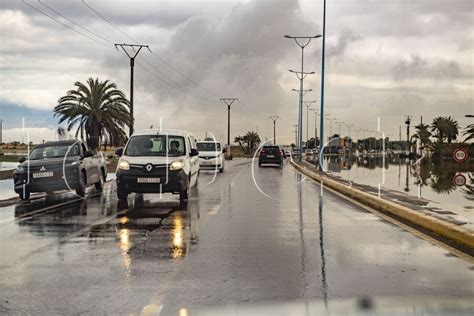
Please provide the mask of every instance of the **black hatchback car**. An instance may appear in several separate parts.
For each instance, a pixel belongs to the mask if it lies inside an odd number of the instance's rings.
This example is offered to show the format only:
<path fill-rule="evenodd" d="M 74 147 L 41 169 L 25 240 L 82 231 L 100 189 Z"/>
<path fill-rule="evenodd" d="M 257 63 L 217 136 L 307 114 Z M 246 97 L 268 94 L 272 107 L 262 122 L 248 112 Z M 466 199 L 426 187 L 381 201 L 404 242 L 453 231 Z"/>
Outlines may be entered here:
<path fill-rule="evenodd" d="M 275 164 L 279 166 L 280 167 L 282 167 L 283 161 L 283 155 L 281 149 L 277 146 L 267 145 L 269 146 L 263 146 L 259 154 L 259 158 L 258 162 L 260 167 L 264 164 Z"/>

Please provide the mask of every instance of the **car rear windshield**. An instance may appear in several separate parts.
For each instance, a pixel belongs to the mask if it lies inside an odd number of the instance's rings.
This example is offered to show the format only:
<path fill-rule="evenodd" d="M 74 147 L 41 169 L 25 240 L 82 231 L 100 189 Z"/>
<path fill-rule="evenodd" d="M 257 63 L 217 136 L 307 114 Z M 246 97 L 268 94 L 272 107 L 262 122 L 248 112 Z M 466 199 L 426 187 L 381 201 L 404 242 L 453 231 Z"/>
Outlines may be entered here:
<path fill-rule="evenodd" d="M 61 145 L 57 146 L 53 145 L 49 146 L 43 146 L 33 149 L 30 155 L 29 160 L 38 160 L 48 158 L 55 158 L 64 157 L 67 152 L 67 156 L 78 156 L 80 153 L 79 147 L 76 143 L 75 145 Z"/>
<path fill-rule="evenodd" d="M 185 142 L 184 137 L 179 136 L 161 135 L 140 135 L 138 136 L 132 136 L 125 150 L 125 155 L 130 156 L 168 156 L 173 157 L 182 156 L 186 154 Z"/>
<path fill-rule="evenodd" d="M 220 143 L 208 142 L 198 142 L 197 145 L 197 149 L 200 151 L 219 151 L 221 150 L 221 146 Z"/>

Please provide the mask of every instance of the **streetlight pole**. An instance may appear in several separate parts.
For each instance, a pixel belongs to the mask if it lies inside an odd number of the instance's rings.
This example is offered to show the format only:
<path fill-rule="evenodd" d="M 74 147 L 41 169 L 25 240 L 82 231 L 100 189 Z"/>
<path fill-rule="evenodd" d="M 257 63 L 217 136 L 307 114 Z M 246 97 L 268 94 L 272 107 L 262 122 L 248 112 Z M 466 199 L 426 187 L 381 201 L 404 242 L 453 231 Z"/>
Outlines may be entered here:
<path fill-rule="evenodd" d="M 311 104 L 316 103 L 316 101 L 305 101 L 304 103 L 307 108 L 307 125 L 306 142 L 306 146 L 308 149 L 309 135 L 309 112 Z"/>
<path fill-rule="evenodd" d="M 276 121 L 281 118 L 279 117 L 281 116 L 275 115 L 269 117 L 273 122 L 273 133 L 274 145 L 276 145 Z"/>
<path fill-rule="evenodd" d="M 336 119 L 334 118 L 330 119 L 326 119 L 329 121 L 330 121 L 330 134 L 328 140 L 331 136 L 332 138 L 332 122 L 336 121 Z M 323 133 L 321 133 L 321 137 L 323 137 Z"/>
<path fill-rule="evenodd" d="M 339 135 L 339 137 L 340 139 L 342 135 L 341 134 L 341 127 L 344 123 L 344 121 L 340 121 L 342 122 L 334 122 L 338 125 L 339 129 L 339 133 L 338 131 Z"/>
<path fill-rule="evenodd" d="M 231 157 L 230 148 L 230 113 L 231 105 L 235 102 L 233 101 L 238 101 L 238 98 L 221 98 L 220 101 L 226 104 L 228 108 L 228 119 L 227 140 L 227 145 L 228 155 L 229 159 Z"/>
<path fill-rule="evenodd" d="M 326 0 L 324 0 L 323 11 L 323 24 L 322 47 L 322 51 L 321 74 L 321 86 L 320 113 L 321 117 L 320 122 L 320 128 L 321 140 L 325 139 L 324 138 L 324 96 L 325 62 L 325 50 L 326 28 Z M 318 159 L 320 160 L 319 165 L 319 170 L 323 172 L 323 164 L 322 159 Z M 320 152 L 320 157 L 322 158 L 323 153 L 321 149 Z"/>
<path fill-rule="evenodd" d="M 150 51 L 151 51 L 148 45 L 134 44 L 127 44 L 113 44 L 118 51 L 118 47 L 121 47 L 130 60 L 130 67 L 131 71 L 130 76 L 130 114 L 132 122 L 129 128 L 129 136 L 133 135 L 134 127 L 134 104 L 133 100 L 134 84 L 134 71 L 135 59 L 138 54 L 143 47 L 146 47 Z M 133 56 L 125 49 L 126 47 L 131 48 L 134 52 Z"/>
<path fill-rule="evenodd" d="M 297 45 L 301 48 L 301 64 L 300 91 L 299 114 L 298 119 L 299 137 L 298 141 L 300 146 L 299 146 L 302 153 L 302 127 L 303 105 L 303 81 L 305 76 L 304 69 L 304 48 L 310 43 L 312 39 L 321 37 L 323 35 L 318 35 L 312 36 L 296 36 L 284 35 L 284 37 L 289 39 L 293 39 Z M 301 154 L 299 157 L 299 161 L 301 161 Z"/>
<path fill-rule="evenodd" d="M 302 72 L 304 71 L 298 72 L 290 69 L 289 71 L 295 74 L 300 81 L 300 95 L 299 118 L 298 116 L 299 122 L 299 137 L 298 139 L 300 150 L 302 150 L 302 146 L 303 140 L 302 136 L 303 106 L 303 102 L 304 104 L 303 98 L 307 91 L 312 91 L 312 89 L 310 89 L 306 91 L 303 89 L 303 80 L 309 75 L 315 74 L 315 72 Z M 300 162 L 301 160 L 301 155 L 299 158 Z"/>

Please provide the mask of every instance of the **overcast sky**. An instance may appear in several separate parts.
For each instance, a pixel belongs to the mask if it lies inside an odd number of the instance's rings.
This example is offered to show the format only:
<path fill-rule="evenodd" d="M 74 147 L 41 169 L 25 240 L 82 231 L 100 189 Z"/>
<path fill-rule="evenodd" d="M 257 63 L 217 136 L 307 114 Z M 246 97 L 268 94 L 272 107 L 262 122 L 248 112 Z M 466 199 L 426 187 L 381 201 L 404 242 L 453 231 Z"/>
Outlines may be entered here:
<path fill-rule="evenodd" d="M 299 81 L 287 69 L 299 69 L 301 49 L 282 35 L 310 35 L 322 33 L 322 0 L 209 1 L 98 1 L 85 1 L 113 25 L 109 24 L 79 0 L 43 0 L 42 4 L 32 0 L 25 1 L 50 16 L 46 16 L 18 0 L 2 0 L 0 8 L 0 119 L 4 120 L 4 141 L 22 138 L 22 116 L 32 140 L 51 139 L 56 123 L 51 111 L 59 97 L 72 88 L 75 81 L 85 81 L 91 76 L 116 82 L 119 88 L 129 94 L 129 62 L 124 53 L 114 49 L 112 43 L 137 43 L 149 45 L 153 53 L 142 51 L 138 57 L 135 72 L 135 108 L 137 129 L 159 126 L 160 116 L 165 127 L 191 130 L 200 139 L 207 130 L 226 141 L 227 107 L 218 101 L 220 97 L 237 97 L 241 100 L 232 106 L 232 137 L 257 129 L 263 139 L 272 136 L 272 123 L 268 116 L 279 115 L 283 118 L 277 122 L 279 143 L 288 143 L 293 140 L 292 125 L 297 123 L 297 94 L 290 89 L 299 88 Z M 398 129 L 407 114 L 430 123 L 434 116 L 451 115 L 464 127 L 470 121 L 463 115 L 474 114 L 473 78 L 474 4 L 473 0 L 327 0 L 327 55 L 325 107 L 329 116 L 352 125 L 352 137 L 358 128 L 376 129 L 379 116 L 382 128 L 391 138 L 398 138 Z M 305 96 L 306 101 L 320 101 L 321 39 L 314 39 L 305 51 L 305 70 L 317 72 L 305 81 L 305 87 L 314 89 Z M 314 114 L 310 112 L 310 136 L 314 135 Z M 57 23 L 52 18 L 74 28 L 76 32 Z M 61 17 L 50 8 L 62 14 L 76 24 Z M 338 132 L 337 125 L 333 125 L 333 132 Z"/>

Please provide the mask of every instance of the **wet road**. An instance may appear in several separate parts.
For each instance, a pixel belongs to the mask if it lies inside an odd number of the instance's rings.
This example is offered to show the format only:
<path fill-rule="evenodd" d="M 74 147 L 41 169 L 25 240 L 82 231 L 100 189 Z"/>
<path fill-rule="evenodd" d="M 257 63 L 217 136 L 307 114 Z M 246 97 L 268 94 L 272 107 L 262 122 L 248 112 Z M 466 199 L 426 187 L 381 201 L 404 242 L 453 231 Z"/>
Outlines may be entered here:
<path fill-rule="evenodd" d="M 429 296 L 474 297 L 474 266 L 392 224 L 328 192 L 320 196 L 320 185 L 300 177 L 290 165 L 283 168 L 254 168 L 258 188 L 254 185 L 250 160 L 235 160 L 228 163 L 224 173 L 201 172 L 200 183 L 187 204 L 180 204 L 176 196 L 166 195 L 161 199 L 155 195 L 130 196 L 127 205 L 117 205 L 113 183 L 106 185 L 104 193 L 77 202 L 69 195 L 47 201 L 43 199 L 0 209 L 0 315 L 9 313 L 52 314 L 104 313 L 115 314 L 178 314 L 185 309 L 255 302 L 291 301 L 316 299 L 327 300 L 365 296 L 387 296 L 399 298 L 401 302 L 415 295 Z"/>

